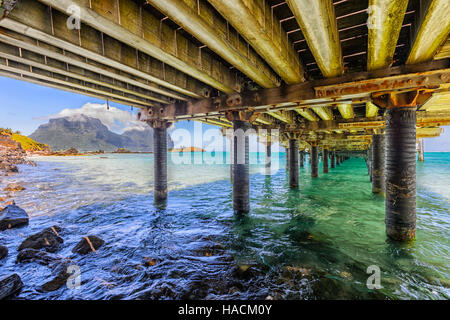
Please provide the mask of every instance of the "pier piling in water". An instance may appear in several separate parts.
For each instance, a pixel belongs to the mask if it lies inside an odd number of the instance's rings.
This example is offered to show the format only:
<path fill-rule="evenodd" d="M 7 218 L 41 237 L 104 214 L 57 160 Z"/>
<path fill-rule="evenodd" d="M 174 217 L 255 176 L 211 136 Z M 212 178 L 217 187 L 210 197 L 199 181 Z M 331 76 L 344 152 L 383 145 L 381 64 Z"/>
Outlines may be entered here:
<path fill-rule="evenodd" d="M 301 151 L 300 152 L 299 157 L 300 167 L 302 168 L 304 167 L 305 159 L 305 151 L 303 150 Z"/>
<path fill-rule="evenodd" d="M 312 145 L 314 146 L 311 146 L 311 177 L 316 178 L 314 177 L 318 177 L 318 148 L 316 145 Z"/>
<path fill-rule="evenodd" d="M 250 209 L 249 196 L 249 138 L 247 132 L 250 126 L 248 122 L 239 120 L 233 120 L 233 127 L 234 132 L 233 139 L 233 157 L 232 161 L 233 175 L 233 207 L 235 212 L 239 214 L 242 213 L 248 213 Z"/>
<path fill-rule="evenodd" d="M 407 241 L 415 238 L 416 224 L 416 107 L 395 107 L 387 110 L 385 124 L 386 122 L 386 227 L 387 235 L 394 240 Z"/>
<path fill-rule="evenodd" d="M 384 193 L 385 185 L 385 134 L 374 134 L 372 137 L 372 168 L 371 173 L 372 179 L 372 192 L 377 194 L 380 193 Z"/>
<path fill-rule="evenodd" d="M 424 162 L 424 140 L 425 139 L 421 138 L 418 143 L 419 143 L 418 158 L 418 159 L 420 162 Z"/>
<path fill-rule="evenodd" d="M 159 126 L 154 126 L 153 129 L 154 153 L 154 199 L 155 203 L 161 202 L 166 200 L 168 195 L 167 174 L 167 124 L 164 123 Z"/>
<path fill-rule="evenodd" d="M 323 171 L 324 173 L 328 173 L 329 171 L 329 153 L 328 149 L 324 148 L 323 151 Z"/>
<path fill-rule="evenodd" d="M 289 147 L 287 147 L 285 151 L 285 157 L 286 167 L 286 171 L 289 171 L 290 162 L 289 158 L 290 160 L 290 154 Z"/>
<path fill-rule="evenodd" d="M 298 185 L 299 177 L 299 164 L 298 160 L 299 156 L 298 145 L 298 140 L 296 139 L 290 139 L 289 142 L 289 184 L 291 188 L 297 188 L 299 184 Z"/>
<path fill-rule="evenodd" d="M 271 173 L 271 145 L 270 136 L 267 137 L 266 145 L 265 162 L 265 167 L 266 175 L 270 175 Z"/>
<path fill-rule="evenodd" d="M 330 154 L 331 162 L 330 160 L 331 164 L 331 168 L 335 168 L 336 164 L 336 162 L 335 151 L 331 151 Z"/>

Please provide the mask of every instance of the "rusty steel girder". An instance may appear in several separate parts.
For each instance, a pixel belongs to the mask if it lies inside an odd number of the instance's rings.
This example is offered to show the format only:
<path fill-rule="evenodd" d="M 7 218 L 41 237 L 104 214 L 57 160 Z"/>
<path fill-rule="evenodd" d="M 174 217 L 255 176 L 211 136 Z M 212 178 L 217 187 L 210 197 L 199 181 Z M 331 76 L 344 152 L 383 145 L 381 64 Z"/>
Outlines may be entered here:
<path fill-rule="evenodd" d="M 413 73 L 390 77 L 386 79 L 382 78 L 363 80 L 325 86 L 318 86 L 314 88 L 317 98 L 338 98 L 343 96 L 361 94 L 368 94 L 376 92 L 385 91 L 416 89 L 436 89 L 443 84 L 447 84 L 450 83 L 450 69 L 444 69 L 442 70 Z"/>

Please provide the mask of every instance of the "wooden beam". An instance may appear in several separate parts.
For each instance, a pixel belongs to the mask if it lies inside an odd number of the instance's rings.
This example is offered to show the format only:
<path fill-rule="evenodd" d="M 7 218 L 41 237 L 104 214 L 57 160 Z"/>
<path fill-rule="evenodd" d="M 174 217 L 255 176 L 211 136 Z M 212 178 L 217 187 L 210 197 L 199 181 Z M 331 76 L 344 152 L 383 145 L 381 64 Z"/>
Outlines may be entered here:
<path fill-rule="evenodd" d="M 184 116 L 193 116 L 213 112 L 223 112 L 233 110 L 246 110 L 250 108 L 262 112 L 286 109 L 295 109 L 299 107 L 307 107 L 329 105 L 334 105 L 341 102 L 355 101 L 362 103 L 370 99 L 370 95 L 376 92 L 385 92 L 391 90 L 400 90 L 421 87 L 431 91 L 438 88 L 440 84 L 450 83 L 450 59 L 435 61 L 421 65 L 395 67 L 371 72 L 363 72 L 331 79 L 316 80 L 280 88 L 274 88 L 255 91 L 249 91 L 238 94 L 211 99 L 207 99 L 182 103 L 175 103 L 167 106 L 161 116 L 169 120 L 175 117 Z"/>
<path fill-rule="evenodd" d="M 208 0 L 214 7 L 246 40 L 255 50 L 275 71 L 287 84 L 293 84 L 301 82 L 305 80 L 303 68 L 290 40 L 288 34 L 283 30 L 282 25 L 273 13 L 268 1 L 262 0 L 249 1 L 241 0 Z"/>
<path fill-rule="evenodd" d="M 304 107 L 303 108 L 299 108 L 295 109 L 295 111 L 305 118 L 310 121 L 319 121 L 319 119 L 315 113 L 311 111 L 311 109 Z"/>
<path fill-rule="evenodd" d="M 57 74 L 95 84 L 125 93 L 164 104 L 171 103 L 162 96 L 156 96 L 150 91 L 143 90 L 142 88 L 131 86 L 126 83 L 121 83 L 112 79 L 104 79 L 101 75 L 88 70 L 76 67 L 67 63 L 63 63 L 29 51 L 24 49 L 11 46 L 5 43 L 0 43 L 0 57 L 11 61 L 15 61 L 32 67 L 51 72 L 53 74 Z"/>
<path fill-rule="evenodd" d="M 343 65 L 342 53 L 335 14 L 332 0 L 317 0 L 313 1 L 307 0 L 288 0 L 286 1 L 294 14 L 310 49 L 324 77 L 334 77 L 342 75 L 344 70 Z"/>
<path fill-rule="evenodd" d="M 79 6 L 81 21 L 99 31 L 157 59 L 168 65 L 189 75 L 225 93 L 231 93 L 240 88 L 236 80 L 236 75 L 231 72 L 228 67 L 222 64 L 210 55 L 200 56 L 198 50 L 191 50 L 197 47 L 186 38 L 176 32 L 167 25 L 163 24 L 144 7 L 131 0 L 120 0 L 120 7 L 116 1 L 99 1 L 86 3 L 82 0 L 39 0 L 39 1 L 64 13 L 71 6 Z M 201 59 L 202 63 L 197 63 Z"/>
<path fill-rule="evenodd" d="M 428 138 L 437 137 L 441 135 L 444 131 L 444 129 L 442 128 L 437 127 L 435 128 L 417 128 L 416 135 L 417 138 Z"/>
<path fill-rule="evenodd" d="M 145 79 L 146 83 L 154 87 L 154 91 L 178 99 L 184 97 L 177 93 L 196 98 L 203 97 L 202 91 L 207 87 L 202 83 L 173 68 L 162 63 L 147 55 L 96 30 L 85 24 L 81 24 L 81 30 L 69 30 L 66 25 L 68 16 L 33 0 L 21 0 L 11 15 L 0 22 L 0 26 L 37 40 L 44 47 L 48 47 L 42 44 L 49 44 L 53 51 L 72 57 L 81 57 L 80 61 L 84 61 L 91 64 L 111 67 L 139 78 Z"/>
<path fill-rule="evenodd" d="M 338 105 L 338 109 L 340 113 L 344 119 L 350 119 L 354 118 L 354 110 L 352 104 L 346 103 L 339 103 Z"/>
<path fill-rule="evenodd" d="M 280 83 L 278 77 L 241 37 L 232 37 L 227 26 L 227 21 L 222 18 L 212 7 L 203 5 L 200 1 L 195 2 L 184 0 L 145 0 L 150 4 L 167 16 L 192 35 L 246 75 L 262 87 L 265 88 L 277 87 Z"/>
<path fill-rule="evenodd" d="M 0 70 L 0 76 L 8 77 L 14 79 L 48 87 L 55 89 L 61 90 L 74 93 L 92 97 L 99 99 L 107 100 L 125 105 L 132 106 L 139 108 L 143 108 L 147 106 L 144 105 L 131 103 L 118 98 L 111 97 L 107 94 L 103 95 L 99 93 L 95 93 L 88 90 L 84 88 L 83 89 L 75 88 L 51 82 L 46 82 L 36 78 L 27 76 L 23 74 L 15 72 L 5 71 Z"/>
<path fill-rule="evenodd" d="M 448 0 L 430 0 L 428 7 L 417 32 L 413 43 L 411 51 L 407 60 L 407 64 L 415 64 L 431 60 L 435 55 L 441 46 L 446 40 L 450 32 L 450 5 Z"/>
<path fill-rule="evenodd" d="M 366 102 L 366 117 L 369 118 L 377 117 L 379 108 L 374 104 L 370 101 L 368 102 Z"/>
<path fill-rule="evenodd" d="M 82 81 L 72 78 L 55 74 L 38 68 L 34 68 L 28 65 L 7 60 L 8 59 L 0 59 L 0 70 L 21 74 L 38 80 L 42 80 L 45 83 L 54 83 L 83 91 L 83 90 L 104 96 L 119 99 L 135 105 L 148 106 L 153 106 L 154 104 L 149 100 L 127 94 L 88 82 Z"/>
<path fill-rule="evenodd" d="M 311 107 L 312 110 L 323 120 L 332 120 L 333 118 L 333 114 L 330 107 L 324 106 L 318 106 L 316 107 Z"/>
<path fill-rule="evenodd" d="M 408 3 L 408 0 L 398 0 L 394 1 L 390 0 L 369 0 L 368 36 L 367 68 L 369 71 L 389 67 L 392 63 L 398 39 L 404 18 Z"/>

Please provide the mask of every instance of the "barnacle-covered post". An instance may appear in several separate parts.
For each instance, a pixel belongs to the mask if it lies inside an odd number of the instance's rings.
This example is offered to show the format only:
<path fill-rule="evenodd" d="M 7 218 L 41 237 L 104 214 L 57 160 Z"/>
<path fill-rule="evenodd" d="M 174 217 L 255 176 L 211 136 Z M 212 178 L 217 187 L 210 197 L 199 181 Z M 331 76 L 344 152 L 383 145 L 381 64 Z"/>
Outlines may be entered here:
<path fill-rule="evenodd" d="M 384 193 L 385 185 L 385 134 L 374 134 L 372 137 L 372 171 L 371 169 L 372 191 L 374 193 Z"/>
<path fill-rule="evenodd" d="M 398 93 L 393 92 L 382 95 L 373 99 L 375 104 L 386 109 L 385 123 L 386 141 L 386 162 L 385 166 L 386 174 L 386 199 L 385 203 L 386 211 L 386 228 L 387 236 L 392 239 L 402 241 L 408 241 L 415 238 L 416 228 L 416 122 L 416 113 L 417 107 L 424 103 L 431 97 L 431 93 L 425 92 L 418 90 Z"/>
<path fill-rule="evenodd" d="M 299 153 L 298 149 L 299 145 L 298 140 L 297 138 L 291 138 L 293 139 L 289 139 L 289 184 L 291 188 L 297 188 L 299 184 Z"/>

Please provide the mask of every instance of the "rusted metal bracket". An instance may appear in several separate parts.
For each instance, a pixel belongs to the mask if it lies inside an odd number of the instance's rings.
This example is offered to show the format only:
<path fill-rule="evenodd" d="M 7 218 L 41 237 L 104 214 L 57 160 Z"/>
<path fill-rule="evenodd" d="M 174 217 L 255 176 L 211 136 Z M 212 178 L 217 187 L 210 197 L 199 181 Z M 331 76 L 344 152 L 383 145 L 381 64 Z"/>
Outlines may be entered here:
<path fill-rule="evenodd" d="M 164 107 L 149 107 L 145 109 L 141 109 L 137 114 L 137 117 L 138 121 L 142 121 L 147 123 L 150 127 L 155 128 L 166 128 L 170 127 L 171 124 L 172 123 L 162 118 L 162 115 L 164 111 Z"/>
<path fill-rule="evenodd" d="M 225 114 L 227 120 L 233 122 L 231 121 L 238 120 L 248 122 L 252 124 L 256 121 L 261 114 L 260 112 L 256 112 L 252 109 L 251 108 L 247 110 L 231 111 L 227 111 Z"/>
<path fill-rule="evenodd" d="M 368 79 L 324 86 L 315 86 L 314 88 L 317 98 L 336 98 L 344 96 L 369 93 L 398 90 L 438 89 L 440 85 L 450 82 L 450 69 L 444 69 L 442 70 L 430 71 L 406 74 L 388 77 L 383 77 L 372 79 Z"/>
<path fill-rule="evenodd" d="M 372 99 L 374 103 L 378 106 L 382 108 L 388 109 L 400 107 L 414 107 L 422 105 L 430 99 L 433 94 L 433 90 L 423 89 L 415 89 L 417 90 L 403 91 L 396 92 L 398 91 L 377 93 L 372 95 Z"/>

